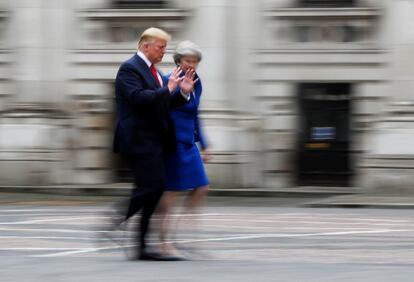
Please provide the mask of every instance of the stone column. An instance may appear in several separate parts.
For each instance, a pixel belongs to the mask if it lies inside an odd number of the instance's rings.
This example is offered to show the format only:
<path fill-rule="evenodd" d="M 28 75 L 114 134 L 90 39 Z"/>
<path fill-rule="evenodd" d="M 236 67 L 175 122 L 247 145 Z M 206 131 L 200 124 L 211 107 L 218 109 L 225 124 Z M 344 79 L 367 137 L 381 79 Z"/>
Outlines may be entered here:
<path fill-rule="evenodd" d="M 62 103 L 65 97 L 65 23 L 67 13 L 64 0 L 49 1 L 45 0 L 18 0 L 9 2 L 10 18 L 9 43 L 13 51 L 13 68 L 10 75 L 14 85 L 14 94 L 10 99 L 9 105 L 4 110 L 0 125 L 0 136 L 8 136 L 0 141 L 0 183 L 4 185 L 35 185 L 66 184 L 70 177 L 66 174 L 68 166 L 66 152 L 68 131 L 70 127 L 67 111 Z"/>
<path fill-rule="evenodd" d="M 13 35 L 12 39 L 16 54 L 15 80 L 18 87 L 18 94 L 16 97 L 16 102 L 23 103 L 58 103 L 63 100 L 65 93 L 63 85 L 65 74 L 65 21 L 66 16 L 65 5 L 65 1 L 57 1 L 35 0 L 30 1 L 20 0 L 12 2 L 13 12 Z"/>
<path fill-rule="evenodd" d="M 251 34 L 256 1 L 229 1 L 200 0 L 193 2 L 193 15 L 186 26 L 181 38 L 189 39 L 200 45 L 203 51 L 203 59 L 198 70 L 203 82 L 203 94 L 201 108 L 202 118 L 206 135 L 211 144 L 210 148 L 214 155 L 213 161 L 206 165 L 212 185 L 218 188 L 228 187 L 237 188 L 245 186 L 251 186 L 256 179 L 251 173 L 258 166 L 250 165 L 250 157 L 246 152 L 251 144 L 251 136 L 246 128 L 250 126 L 249 121 L 245 122 L 250 116 L 242 114 L 242 110 L 252 106 L 248 103 L 250 95 L 249 66 L 250 62 L 248 57 L 252 41 Z"/>
<path fill-rule="evenodd" d="M 262 175 L 264 169 L 263 164 L 262 129 L 262 125 L 260 121 L 261 114 L 259 110 L 258 102 L 255 96 L 259 91 L 259 88 L 252 82 L 256 72 L 253 55 L 253 51 L 263 46 L 264 42 L 260 40 L 263 27 L 262 22 L 261 5 L 261 1 L 241 0 L 239 1 L 231 1 L 232 6 L 228 13 L 228 46 L 226 58 L 227 64 L 227 83 L 226 87 L 228 96 L 235 111 L 235 117 L 239 131 L 238 147 L 240 158 L 240 184 L 245 187 L 263 187 L 264 183 Z"/>
<path fill-rule="evenodd" d="M 228 80 L 227 67 L 228 29 L 228 12 L 230 8 L 230 1 L 197 0 L 191 2 L 192 16 L 182 34 L 182 39 L 188 39 L 195 42 L 202 48 L 203 54 L 203 60 L 200 65 L 198 71 L 201 77 L 203 85 L 203 93 L 201 105 L 201 115 L 205 133 L 211 146 L 210 149 L 214 151 L 215 161 L 207 166 L 208 173 L 213 186 L 218 186 L 222 187 L 230 184 L 237 174 L 229 167 L 228 160 L 233 157 L 225 153 L 235 149 L 234 143 L 237 138 L 233 135 L 235 127 L 234 122 L 231 118 L 231 110 L 229 97 L 230 93 L 226 93 Z"/>
<path fill-rule="evenodd" d="M 229 27 L 228 15 L 231 1 L 225 0 L 221 1 L 207 0 L 197 0 L 193 2 L 193 16 L 191 20 L 185 28 L 183 38 L 191 40 L 201 46 L 203 53 L 203 61 L 200 65 L 199 72 L 202 76 L 203 83 L 203 90 L 206 95 L 203 98 L 203 102 L 206 107 L 210 108 L 227 109 L 229 106 L 229 96 L 226 92 L 226 86 L 228 79 L 227 57 L 226 59 L 228 44 L 228 25 Z"/>
<path fill-rule="evenodd" d="M 385 113 L 382 115 L 377 127 L 372 135 L 371 139 L 367 141 L 368 155 L 363 165 L 362 181 L 361 185 L 371 191 L 386 193 L 414 192 L 414 180 L 412 176 L 414 171 L 414 149 L 412 140 L 414 140 L 414 71 L 413 67 L 414 63 L 414 24 L 412 17 L 414 10 L 414 2 L 409 0 L 386 1 L 386 20 L 384 41 L 391 51 L 391 62 L 389 76 L 391 81 L 388 96 L 388 101 Z"/>

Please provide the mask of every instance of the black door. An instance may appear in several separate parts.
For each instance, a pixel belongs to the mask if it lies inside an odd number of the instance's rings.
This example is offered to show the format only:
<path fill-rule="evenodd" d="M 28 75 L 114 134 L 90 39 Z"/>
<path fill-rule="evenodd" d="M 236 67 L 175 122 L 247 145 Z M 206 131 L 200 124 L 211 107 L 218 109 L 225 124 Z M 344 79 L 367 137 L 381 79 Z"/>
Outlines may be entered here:
<path fill-rule="evenodd" d="M 352 175 L 349 161 L 350 139 L 350 102 L 351 84 L 347 83 L 304 83 L 299 85 L 298 97 L 300 110 L 297 164 L 297 179 L 299 185 L 344 186 L 348 186 Z"/>

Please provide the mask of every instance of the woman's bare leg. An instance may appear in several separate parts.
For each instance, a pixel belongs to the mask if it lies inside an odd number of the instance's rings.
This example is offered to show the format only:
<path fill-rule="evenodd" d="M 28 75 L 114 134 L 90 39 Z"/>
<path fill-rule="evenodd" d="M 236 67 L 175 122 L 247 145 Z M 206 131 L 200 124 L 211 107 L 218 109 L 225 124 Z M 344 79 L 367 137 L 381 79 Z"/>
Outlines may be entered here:
<path fill-rule="evenodd" d="M 159 237 L 161 245 L 161 252 L 162 252 L 168 255 L 172 255 L 176 251 L 172 244 L 168 243 L 167 239 L 170 229 L 171 215 L 176 199 L 179 194 L 178 192 L 169 191 L 165 191 L 160 201 L 159 209 L 160 225 L 160 230 Z"/>
<path fill-rule="evenodd" d="M 199 220 L 197 217 L 197 210 L 202 204 L 205 197 L 208 192 L 209 186 L 207 185 L 195 189 L 186 197 L 184 205 L 185 221 L 185 226 L 186 231 L 191 233 L 191 239 L 196 239 L 193 237 L 197 234 Z"/>
<path fill-rule="evenodd" d="M 204 199 L 208 192 L 209 187 L 210 186 L 206 185 L 193 190 L 186 199 L 185 204 L 186 213 L 190 213 L 195 211 L 202 203 Z"/>

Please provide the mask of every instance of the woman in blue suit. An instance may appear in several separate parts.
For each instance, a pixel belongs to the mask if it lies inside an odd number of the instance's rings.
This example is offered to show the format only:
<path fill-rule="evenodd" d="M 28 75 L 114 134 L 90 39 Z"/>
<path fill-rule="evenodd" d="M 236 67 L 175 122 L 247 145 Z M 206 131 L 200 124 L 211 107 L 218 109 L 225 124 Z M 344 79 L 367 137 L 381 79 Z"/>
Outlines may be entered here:
<path fill-rule="evenodd" d="M 198 112 L 202 90 L 202 85 L 197 73 L 196 76 L 197 81 L 191 94 L 189 102 L 170 111 L 170 116 L 176 130 L 177 148 L 176 153 L 168 156 L 165 161 L 167 180 L 166 189 L 160 203 L 161 225 L 160 235 L 161 247 L 161 251 L 168 255 L 177 255 L 178 253 L 173 245 L 166 243 L 169 222 L 168 217 L 176 199 L 182 192 L 189 192 L 185 202 L 185 208 L 186 212 L 193 212 L 202 202 L 209 189 L 209 182 L 202 162 L 211 159 L 207 149 L 207 144 L 202 133 Z M 189 41 L 184 41 L 178 44 L 173 56 L 176 64 L 182 68 L 184 74 L 188 70 L 195 71 L 202 58 L 201 49 L 195 44 Z M 199 142 L 202 150 L 202 156 L 197 146 L 195 142 Z"/>

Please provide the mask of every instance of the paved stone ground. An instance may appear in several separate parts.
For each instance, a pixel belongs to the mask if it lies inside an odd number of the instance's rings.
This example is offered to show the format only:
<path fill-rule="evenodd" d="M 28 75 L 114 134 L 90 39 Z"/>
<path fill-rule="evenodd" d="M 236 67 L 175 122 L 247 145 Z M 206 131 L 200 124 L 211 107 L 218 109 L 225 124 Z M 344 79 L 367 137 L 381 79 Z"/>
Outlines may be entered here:
<path fill-rule="evenodd" d="M 366 209 L 324 209 L 295 207 L 307 199 L 225 198 L 212 198 L 197 216 L 199 223 L 197 229 L 193 226 L 192 216 L 180 217 L 178 213 L 174 218 L 181 218 L 184 224 L 176 239 L 179 245 L 193 261 L 181 262 L 152 262 L 130 261 L 126 259 L 127 248 L 123 248 L 100 236 L 108 218 L 103 214 L 111 205 L 107 198 L 46 198 L 38 196 L 24 196 L 2 195 L 0 210 L 0 281 L 319 281 L 413 281 L 414 269 L 414 210 Z M 118 236 L 125 236 L 127 245 L 133 244 L 131 230 Z M 131 223 L 129 230 L 135 227 Z"/>

